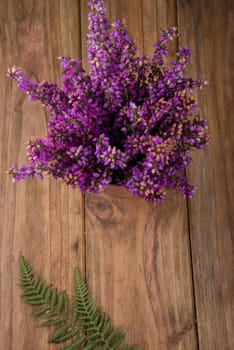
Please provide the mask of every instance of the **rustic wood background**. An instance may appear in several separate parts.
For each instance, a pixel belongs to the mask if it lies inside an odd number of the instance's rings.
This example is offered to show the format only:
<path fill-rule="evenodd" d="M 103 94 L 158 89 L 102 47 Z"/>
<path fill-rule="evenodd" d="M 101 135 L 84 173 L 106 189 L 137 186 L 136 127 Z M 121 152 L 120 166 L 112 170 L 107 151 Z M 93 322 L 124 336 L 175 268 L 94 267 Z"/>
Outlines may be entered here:
<path fill-rule="evenodd" d="M 1 272 L 0 299 L 1 303 L 0 350 L 36 350 L 57 349 L 52 345 L 47 345 L 48 330 L 35 327 L 30 308 L 21 302 L 18 285 L 18 260 L 20 249 L 41 275 L 61 289 L 67 288 L 72 296 L 73 268 L 79 265 L 97 303 L 111 315 L 115 325 L 125 325 L 128 343 L 140 343 L 142 350 L 234 350 L 234 243 L 234 181 L 233 91 L 234 83 L 234 1 L 227 0 L 106 0 L 110 18 L 125 17 L 132 36 L 136 37 L 142 53 L 152 53 L 152 45 L 156 40 L 160 31 L 170 26 L 178 26 L 181 34 L 176 45 L 189 44 L 194 54 L 189 71 L 195 78 L 198 74 L 210 82 L 210 87 L 199 97 L 202 113 L 208 116 L 211 138 L 210 147 L 203 152 L 194 154 L 194 164 L 188 171 L 189 179 L 199 188 L 191 202 L 183 200 L 177 192 L 171 192 L 163 205 L 155 207 L 128 194 L 124 190 L 111 187 L 103 194 L 82 196 L 78 190 L 74 191 L 59 183 L 48 180 L 33 180 L 14 185 L 5 172 L 14 163 L 22 163 L 25 159 L 25 142 L 32 136 L 45 136 L 48 114 L 39 104 L 29 102 L 18 90 L 15 84 L 6 79 L 7 67 L 14 65 L 22 67 L 25 72 L 36 79 L 59 80 L 60 70 L 57 56 L 86 57 L 87 4 L 85 0 L 0 0 L 0 142 L 0 188 L 0 248 Z"/>

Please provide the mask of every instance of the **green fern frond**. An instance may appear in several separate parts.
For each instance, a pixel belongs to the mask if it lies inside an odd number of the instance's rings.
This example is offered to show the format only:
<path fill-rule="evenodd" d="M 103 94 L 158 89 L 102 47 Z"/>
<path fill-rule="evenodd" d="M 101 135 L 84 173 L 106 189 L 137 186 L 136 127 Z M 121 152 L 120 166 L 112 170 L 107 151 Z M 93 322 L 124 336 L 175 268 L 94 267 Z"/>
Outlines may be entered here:
<path fill-rule="evenodd" d="M 78 349 L 89 350 L 135 350 L 139 348 L 135 346 L 131 347 L 127 345 L 123 345 L 125 334 L 124 330 L 120 328 L 113 330 L 111 327 L 111 322 L 109 316 L 102 312 L 100 308 L 96 307 L 94 302 L 89 294 L 88 287 L 82 279 L 79 269 L 75 269 L 74 276 L 74 301 L 71 318 L 69 317 L 68 298 L 66 291 L 59 293 L 44 281 L 34 274 L 32 267 L 26 261 L 22 254 L 20 256 L 20 286 L 23 291 L 22 297 L 28 305 L 41 306 L 31 314 L 40 320 L 39 327 L 44 327 L 55 326 L 56 328 L 49 340 L 50 343 L 60 344 L 70 340 L 70 344 L 65 346 L 60 350 L 74 350 Z"/>
<path fill-rule="evenodd" d="M 37 310 L 32 313 L 33 316 L 39 316 L 49 310 L 50 310 L 50 306 L 45 306 Z"/>
<path fill-rule="evenodd" d="M 63 326 L 61 326 L 57 328 L 54 332 L 52 336 L 49 340 L 49 342 L 56 343 L 56 339 L 65 334 L 66 334 L 67 331 L 71 328 L 71 324 L 67 323 Z"/>
<path fill-rule="evenodd" d="M 44 306 L 32 313 L 35 316 L 40 316 L 39 321 L 45 320 L 39 324 L 39 327 L 46 327 L 57 324 L 66 322 L 68 313 L 67 300 L 67 295 L 64 291 L 58 295 L 56 289 L 52 291 L 51 286 L 47 285 L 45 281 L 41 279 L 37 276 L 33 274 L 33 270 L 31 266 L 27 263 L 22 255 L 20 257 L 20 285 L 23 290 L 22 298 L 24 298 L 25 302 L 28 304 L 35 306 L 43 305 Z M 58 316 L 57 319 L 53 317 Z"/>
<path fill-rule="evenodd" d="M 73 350 L 80 349 L 80 345 L 84 342 L 86 341 L 86 337 L 84 334 L 83 336 L 77 339 L 71 344 L 63 348 L 62 350 Z M 84 350 L 84 348 L 82 349 Z"/>

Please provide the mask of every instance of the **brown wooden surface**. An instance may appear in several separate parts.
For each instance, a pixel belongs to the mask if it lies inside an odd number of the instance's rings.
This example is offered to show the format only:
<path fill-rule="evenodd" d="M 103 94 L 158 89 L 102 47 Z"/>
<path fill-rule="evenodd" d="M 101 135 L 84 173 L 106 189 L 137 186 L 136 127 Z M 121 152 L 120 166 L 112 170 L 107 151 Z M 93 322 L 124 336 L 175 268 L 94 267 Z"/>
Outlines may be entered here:
<path fill-rule="evenodd" d="M 72 296 L 73 268 L 78 265 L 86 275 L 89 286 L 94 298 L 112 318 L 115 325 L 124 325 L 129 343 L 141 343 L 141 350 L 230 350 L 234 348 L 233 337 L 234 330 L 233 235 L 233 198 L 234 138 L 232 133 L 233 113 L 233 80 L 234 6 L 232 1 L 209 0 L 205 1 L 169 0 L 106 0 L 110 18 L 125 17 L 131 34 L 137 38 L 141 53 L 152 54 L 152 45 L 161 29 L 179 25 L 181 33 L 178 44 L 188 43 L 194 51 L 190 72 L 200 75 L 211 83 L 205 94 L 199 96 L 203 114 L 208 115 L 212 139 L 209 149 L 195 156 L 195 163 L 188 171 L 191 181 L 199 187 L 195 196 L 188 204 L 175 192 L 171 192 L 165 204 L 155 207 L 130 195 L 125 190 L 110 186 L 105 193 L 98 195 L 87 195 L 85 202 L 78 190 L 73 191 L 54 181 L 44 180 L 21 182 L 15 185 L 5 173 L 11 164 L 25 161 L 25 143 L 31 135 L 42 136 L 46 134 L 47 113 L 36 103 L 30 103 L 18 90 L 15 84 L 5 78 L 7 68 L 14 64 L 36 79 L 59 80 L 59 67 L 58 56 L 86 57 L 85 37 L 87 28 L 87 10 L 86 0 L 0 0 L 0 111 L 0 168 L 0 251 L 1 257 L 0 314 L 0 350 L 42 350 L 59 348 L 47 344 L 48 330 L 35 328 L 30 308 L 21 302 L 18 285 L 18 258 L 20 249 L 40 274 L 61 289 L 67 288 Z"/>
<path fill-rule="evenodd" d="M 146 204 L 144 200 L 134 198 L 122 189 L 110 187 L 106 192 L 98 197 L 91 195 L 87 195 L 86 223 L 87 237 L 86 241 L 87 249 L 87 274 L 88 282 L 95 298 L 113 318 L 116 325 L 124 325 L 127 332 L 127 338 L 129 342 L 142 344 L 142 349 L 196 349 L 196 343 L 191 284 L 191 276 L 188 245 L 187 224 L 185 213 L 185 202 L 178 201 L 178 197 L 175 193 L 171 193 L 166 204 L 156 207 Z"/>
<path fill-rule="evenodd" d="M 192 286 L 189 251 L 186 202 L 173 193 L 165 204 L 156 208 L 116 188 L 98 196 L 88 195 L 86 203 L 86 245 L 87 249 L 86 260 L 87 280 L 96 299 L 113 318 L 116 325 L 124 325 L 127 332 L 127 338 L 129 342 L 142 344 L 143 349 L 196 349 L 196 330 L 194 319 Z M 125 17 L 131 35 L 136 38 L 141 52 L 147 53 L 152 51 L 152 46 L 162 28 L 176 25 L 176 3 L 172 1 L 158 1 L 158 2 L 134 0 L 126 1 L 108 1 L 109 16 L 113 19 L 117 17 Z M 81 28 L 87 28 L 85 21 Z M 83 37 L 87 35 L 85 31 Z"/>
<path fill-rule="evenodd" d="M 19 164 L 24 160 L 25 148 L 25 143 L 32 135 L 41 136 L 46 134 L 47 114 L 39 104 L 31 103 L 19 91 L 14 83 L 6 79 L 7 68 L 14 64 L 21 67 L 28 74 L 36 79 L 58 79 L 60 69 L 57 57 L 63 55 L 78 55 L 80 50 L 79 15 L 77 1 L 70 0 L 66 1 L 9 1 L 0 1 L 1 51 L 0 57 L 1 77 L 0 107 L 1 111 L 0 125 L 1 145 L 1 178 L 0 183 L 1 189 L 0 246 L 1 268 L 1 323 L 0 350 L 16 349 L 33 350 L 43 350 L 51 348 L 47 345 L 48 333 L 47 329 L 38 328 L 30 315 L 31 311 L 20 299 L 20 291 L 18 287 L 18 259 L 20 249 L 40 274 L 60 288 L 72 289 L 73 273 L 74 267 L 78 265 L 83 268 L 84 256 L 82 232 L 82 197 L 78 191 L 68 190 L 65 185 L 46 180 L 30 181 L 13 184 L 9 176 L 4 173 L 14 162 Z"/>
<path fill-rule="evenodd" d="M 189 171 L 189 176 L 192 182 L 198 185 L 199 189 L 194 199 L 190 201 L 189 212 L 195 287 L 195 299 L 196 303 L 200 349 L 215 350 L 227 350 L 234 349 L 234 214 L 234 170 L 234 143 L 233 124 L 234 96 L 233 92 L 234 84 L 234 1 L 204 0 L 191 1 L 178 0 L 179 27 L 181 32 L 180 44 L 189 43 L 194 53 L 190 70 L 194 76 L 200 75 L 209 81 L 210 85 L 206 91 L 205 97 L 200 97 L 200 101 L 202 113 L 208 116 L 211 138 L 210 146 L 205 152 L 196 155 L 194 164 Z"/>

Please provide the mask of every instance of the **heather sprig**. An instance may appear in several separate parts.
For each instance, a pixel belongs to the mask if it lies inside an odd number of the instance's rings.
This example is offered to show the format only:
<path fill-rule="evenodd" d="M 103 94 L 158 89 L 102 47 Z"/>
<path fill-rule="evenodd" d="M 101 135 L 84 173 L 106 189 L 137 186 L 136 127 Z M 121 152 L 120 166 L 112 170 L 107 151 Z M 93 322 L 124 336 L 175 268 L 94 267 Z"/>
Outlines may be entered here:
<path fill-rule="evenodd" d="M 180 189 L 184 197 L 191 197 L 195 189 L 184 175 L 184 169 L 193 161 L 189 151 L 203 148 L 208 142 L 207 121 L 199 115 L 197 103 L 193 93 L 195 88 L 201 88 L 207 84 L 203 80 L 186 77 L 185 72 L 191 53 L 188 47 L 180 47 L 175 57 L 168 63 L 168 44 L 178 36 L 176 28 L 171 28 L 162 32 L 158 41 L 154 45 L 154 52 L 152 57 L 137 55 L 137 47 L 134 40 L 130 39 L 124 20 L 117 20 L 110 24 L 106 16 L 106 11 L 102 0 L 88 0 L 91 11 L 88 16 L 89 22 L 87 42 L 89 70 L 85 71 L 80 60 L 68 57 L 61 57 L 62 76 L 60 87 L 56 83 L 46 82 L 38 83 L 29 79 L 15 66 L 7 75 L 17 81 L 20 89 L 29 96 L 32 101 L 39 100 L 43 106 L 48 107 L 51 115 L 48 125 L 48 135 L 44 138 L 31 139 L 28 143 L 28 152 L 29 164 L 19 167 L 14 166 L 9 170 L 16 181 L 30 177 L 50 175 L 56 179 L 61 180 L 74 188 L 79 187 L 82 192 L 99 192 L 104 190 L 108 184 L 113 183 L 124 187 L 131 193 L 154 203 L 162 202 L 168 189 Z"/>

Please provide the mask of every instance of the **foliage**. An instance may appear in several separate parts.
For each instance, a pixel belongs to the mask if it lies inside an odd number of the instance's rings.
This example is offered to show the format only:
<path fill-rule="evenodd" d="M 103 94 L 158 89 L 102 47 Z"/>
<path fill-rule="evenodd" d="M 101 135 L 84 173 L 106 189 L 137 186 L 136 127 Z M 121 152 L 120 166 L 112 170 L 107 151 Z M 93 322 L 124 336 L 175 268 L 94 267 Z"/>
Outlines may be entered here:
<path fill-rule="evenodd" d="M 20 255 L 20 286 L 23 290 L 22 296 L 26 303 L 38 308 L 31 314 L 39 319 L 39 327 L 47 327 L 52 326 L 56 327 L 52 335 L 49 340 L 50 343 L 60 344 L 69 340 L 71 342 L 67 345 L 63 345 L 62 350 L 73 350 L 77 349 L 90 350 L 135 350 L 139 347 L 133 346 L 123 345 L 125 334 L 124 330 L 120 328 L 112 330 L 110 318 L 97 307 L 95 306 L 94 302 L 90 296 L 87 285 L 82 279 L 78 267 L 74 272 L 74 301 L 72 311 L 70 316 L 68 304 L 68 297 L 66 291 L 60 292 L 53 288 L 35 274 L 31 266 L 26 261 L 23 255 Z"/>
<path fill-rule="evenodd" d="M 92 191 L 96 193 L 104 190 L 110 182 L 124 187 L 131 193 L 154 203 L 163 202 L 167 190 L 178 188 L 184 197 L 191 197 L 195 189 L 184 175 L 184 168 L 192 162 L 190 151 L 203 148 L 208 143 L 207 121 L 197 113 L 197 103 L 193 95 L 194 89 L 203 87 L 207 84 L 199 78 L 195 79 L 186 76 L 185 71 L 191 52 L 187 46 L 180 47 L 175 57 L 171 61 L 167 59 L 169 42 L 177 37 L 177 28 L 171 28 L 162 32 L 158 41 L 154 45 L 154 53 L 152 57 L 138 56 L 135 41 L 130 38 L 124 20 L 116 20 L 111 24 L 107 18 L 103 0 L 89 0 L 88 3 L 92 10 L 89 14 L 89 22 L 87 44 L 90 71 L 84 71 L 80 60 L 67 57 L 61 57 L 62 75 L 60 88 L 56 83 L 46 82 L 38 83 L 26 77 L 16 66 L 7 74 L 18 82 L 18 87 L 33 100 L 38 100 L 50 109 L 51 117 L 48 123 L 48 133 L 45 139 L 31 139 L 28 144 L 29 164 L 19 168 L 13 164 L 10 172 L 16 181 L 30 177 L 50 175 L 57 180 L 61 180 L 74 188 L 79 187 L 82 192 Z"/>

